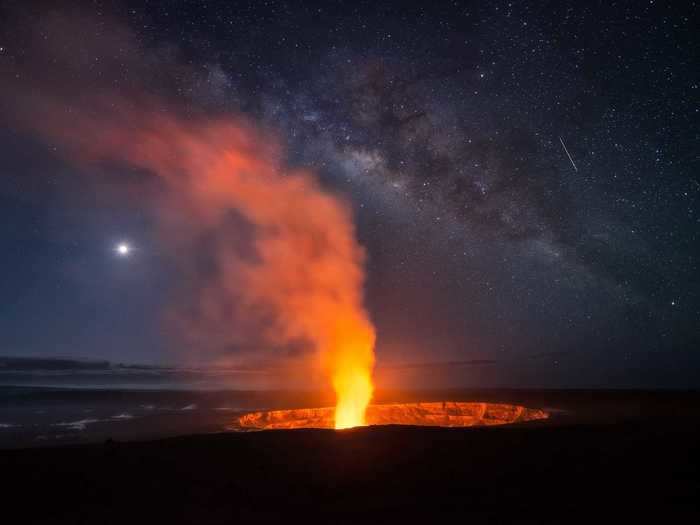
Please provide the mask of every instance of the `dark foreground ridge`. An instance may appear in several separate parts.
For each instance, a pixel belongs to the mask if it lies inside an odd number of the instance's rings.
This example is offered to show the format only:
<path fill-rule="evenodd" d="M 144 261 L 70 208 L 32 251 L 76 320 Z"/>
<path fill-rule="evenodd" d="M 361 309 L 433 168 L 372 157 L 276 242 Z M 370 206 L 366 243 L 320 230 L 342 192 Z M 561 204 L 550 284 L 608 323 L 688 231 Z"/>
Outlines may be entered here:
<path fill-rule="evenodd" d="M 3 481 L 3 515 L 12 523 L 246 523 L 250 522 L 319 523 L 578 523 L 690 522 L 700 517 L 700 421 L 697 394 L 598 395 L 587 403 L 585 393 L 562 395 L 560 405 L 577 408 L 585 417 L 568 416 L 510 426 L 464 429 L 389 426 L 362 428 L 338 432 L 330 430 L 289 430 L 203 435 L 133 443 L 108 442 L 101 444 L 0 452 L 0 465 Z"/>

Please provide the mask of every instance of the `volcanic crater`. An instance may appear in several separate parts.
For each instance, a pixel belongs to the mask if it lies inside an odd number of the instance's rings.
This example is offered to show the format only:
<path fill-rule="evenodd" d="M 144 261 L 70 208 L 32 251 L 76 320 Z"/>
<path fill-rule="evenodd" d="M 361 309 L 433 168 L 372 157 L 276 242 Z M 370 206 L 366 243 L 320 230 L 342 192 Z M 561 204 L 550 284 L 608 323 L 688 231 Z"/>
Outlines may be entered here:
<path fill-rule="evenodd" d="M 426 402 L 368 405 L 365 416 L 367 425 L 399 425 L 422 426 L 457 427 L 488 426 L 508 424 L 549 418 L 549 414 L 544 410 L 509 404 L 478 402 L 461 402 Z M 228 428 L 232 430 L 252 430 L 314 428 L 335 428 L 335 408 L 330 407 L 251 412 L 239 417 Z"/>

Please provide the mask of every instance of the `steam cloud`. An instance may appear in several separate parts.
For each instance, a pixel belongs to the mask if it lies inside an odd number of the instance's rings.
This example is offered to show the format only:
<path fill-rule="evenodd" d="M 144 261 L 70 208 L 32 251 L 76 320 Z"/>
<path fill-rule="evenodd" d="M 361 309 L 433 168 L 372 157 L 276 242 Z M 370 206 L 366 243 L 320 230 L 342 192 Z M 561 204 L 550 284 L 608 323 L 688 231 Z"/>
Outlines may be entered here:
<path fill-rule="evenodd" d="M 274 137 L 239 116 L 212 116 L 210 110 L 184 116 L 165 95 L 154 98 L 152 86 L 123 86 L 117 91 L 100 74 L 89 80 L 98 87 L 86 93 L 84 81 L 76 81 L 74 73 L 86 68 L 67 47 L 82 52 L 85 46 L 72 38 L 79 24 L 71 17 L 60 16 L 39 21 L 37 33 L 27 46 L 35 58 L 23 64 L 2 64 L 20 72 L 3 94 L 14 102 L 4 110 L 25 127 L 67 152 L 69 160 L 82 166 L 96 162 L 124 165 L 156 175 L 160 190 L 155 212 L 161 232 L 178 264 L 187 292 L 169 313 L 192 348 L 205 352 L 241 349 L 255 340 L 259 347 L 283 349 L 283 357 L 302 360 L 337 388 L 354 389 L 356 381 L 369 383 L 374 362 L 374 329 L 363 306 L 364 252 L 356 240 L 350 209 L 337 197 L 321 188 L 311 172 L 286 169 Z M 120 49 L 119 61 L 146 74 L 148 60 L 125 30 L 121 27 L 107 49 L 99 49 L 102 58 L 117 61 L 111 51 Z M 36 35 L 48 33 L 55 40 L 44 43 Z M 340 370 L 358 372 L 350 380 Z M 171 63 L 171 67 L 182 75 L 183 67 Z M 105 38 L 98 38 L 94 45 L 105 46 Z"/>

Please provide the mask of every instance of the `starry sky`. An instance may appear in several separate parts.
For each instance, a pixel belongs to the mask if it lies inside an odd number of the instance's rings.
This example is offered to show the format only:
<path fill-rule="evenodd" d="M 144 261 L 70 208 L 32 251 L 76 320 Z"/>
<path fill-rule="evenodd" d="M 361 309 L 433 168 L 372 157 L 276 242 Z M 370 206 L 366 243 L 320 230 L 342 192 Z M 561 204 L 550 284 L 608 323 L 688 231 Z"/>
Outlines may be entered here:
<path fill-rule="evenodd" d="M 343 197 L 352 206 L 359 240 L 367 252 L 366 304 L 377 329 L 377 366 L 417 385 L 584 387 L 700 387 L 700 326 L 698 114 L 697 7 L 691 2 L 274 2 L 65 2 L 59 10 L 47 2 L 5 1 L 0 7 L 0 112 L 6 123 L 0 131 L 0 237 L 4 242 L 0 270 L 0 355 L 86 358 L 139 363 L 168 363 L 176 360 L 178 342 L 161 323 L 162 310 L 174 299 L 180 280 L 153 222 L 152 180 L 139 170 L 113 169 L 92 177 L 63 158 L 61 147 L 23 125 L 24 93 L 59 93 L 66 104 L 78 104 L 88 93 L 115 92 L 154 96 L 185 115 L 241 115 L 273 133 L 284 146 L 286 165 L 313 170 L 327 190 Z M 128 258 L 114 252 L 119 242 L 130 244 Z"/>

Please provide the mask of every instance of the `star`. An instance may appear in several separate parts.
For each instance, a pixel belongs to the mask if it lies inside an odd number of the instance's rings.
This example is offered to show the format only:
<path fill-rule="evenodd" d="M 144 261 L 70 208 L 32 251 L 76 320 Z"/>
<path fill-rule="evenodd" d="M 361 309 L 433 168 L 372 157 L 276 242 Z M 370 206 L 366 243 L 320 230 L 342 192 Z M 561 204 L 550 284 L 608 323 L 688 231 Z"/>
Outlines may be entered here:
<path fill-rule="evenodd" d="M 128 243 L 124 242 L 120 242 L 120 243 L 116 245 L 115 250 L 116 254 L 121 257 L 126 257 L 131 253 L 132 249 L 130 245 Z"/>

